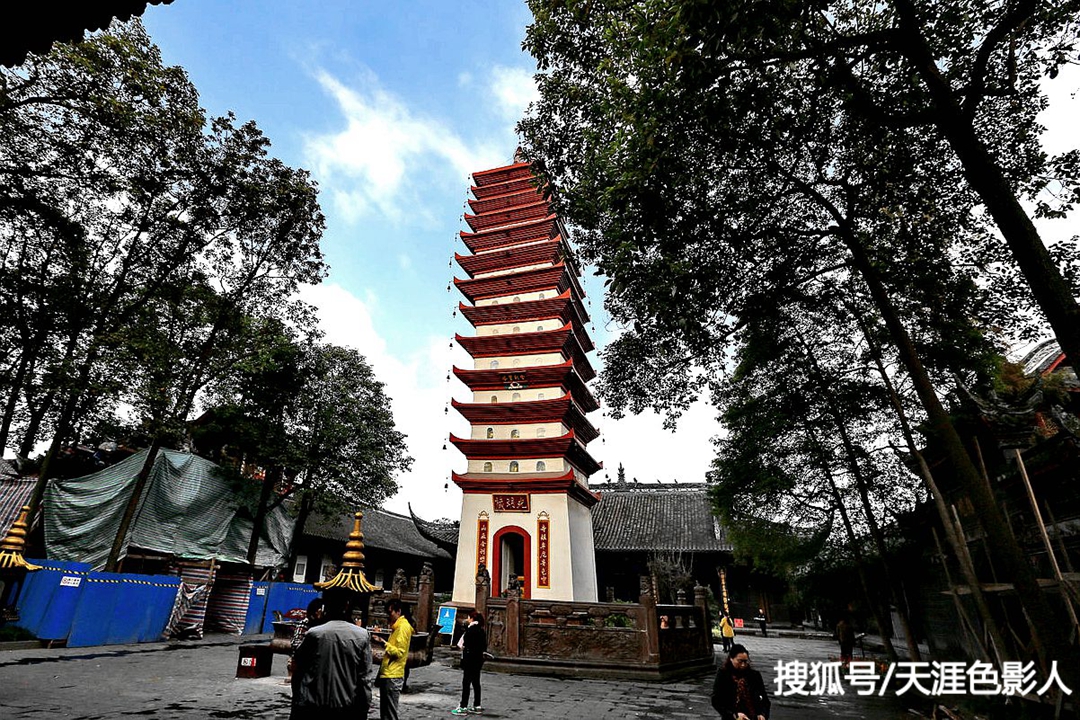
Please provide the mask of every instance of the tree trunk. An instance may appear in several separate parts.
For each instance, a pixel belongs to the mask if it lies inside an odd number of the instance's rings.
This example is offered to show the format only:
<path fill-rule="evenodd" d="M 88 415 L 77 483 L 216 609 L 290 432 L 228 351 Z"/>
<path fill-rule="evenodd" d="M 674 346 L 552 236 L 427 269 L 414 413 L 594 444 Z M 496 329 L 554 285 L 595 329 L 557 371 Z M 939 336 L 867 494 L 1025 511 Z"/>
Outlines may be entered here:
<path fill-rule="evenodd" d="M 104 570 L 108 572 L 117 572 L 127 535 L 133 521 L 154 464 L 162 446 L 161 439 L 156 436 L 150 447 L 146 458 L 136 480 L 108 557 Z"/>
<path fill-rule="evenodd" d="M 21 355 L 16 369 L 10 380 L 10 394 L 4 407 L 3 416 L 0 420 L 0 453 L 6 449 L 10 428 L 27 373 L 35 351 L 31 348 L 25 348 Z"/>
<path fill-rule="evenodd" d="M 1071 688 L 1078 664 L 1070 662 L 1072 654 L 1058 630 L 1059 626 L 1029 562 L 1022 552 L 991 490 L 982 480 L 941 402 L 909 336 L 865 250 L 848 227 L 841 233 L 852 255 L 853 264 L 863 278 L 897 348 L 900 359 L 912 380 L 915 391 L 927 414 L 931 433 L 945 455 L 948 466 L 971 501 L 985 532 L 991 552 L 1013 585 L 1031 624 L 1032 636 L 1042 667 L 1048 669 L 1050 660 L 1060 660 L 1065 667 L 1062 671 L 1068 675 L 1066 682 Z"/>
<path fill-rule="evenodd" d="M 913 65 L 929 91 L 934 108 L 934 122 L 959 158 L 968 182 L 985 204 L 1011 251 L 1013 257 L 1028 283 L 1035 299 L 1045 315 L 1072 367 L 1080 368 L 1080 307 L 1069 285 L 1054 262 L 1033 223 L 1021 205 L 998 164 L 977 135 L 973 122 L 957 101 L 957 94 L 938 70 L 932 51 L 918 24 L 914 6 L 906 0 L 894 0 L 898 13 L 899 25 L 905 36 L 899 47 Z"/>
<path fill-rule="evenodd" d="M 891 623 L 887 623 L 879 601 L 870 591 L 870 584 L 866 574 L 866 561 L 858 542 L 842 497 L 832 475 L 831 469 L 826 459 L 825 452 L 812 429 L 806 425 L 806 430 L 810 437 L 818 457 L 819 470 L 825 477 L 829 485 L 838 508 L 855 560 L 856 567 L 864 597 L 879 629 L 886 654 L 891 662 L 897 662 L 898 656 L 891 640 Z"/>
<path fill-rule="evenodd" d="M 260 491 L 253 523 L 253 527 L 247 554 L 248 563 L 255 566 L 261 531 L 266 518 L 269 501 L 273 491 L 282 477 L 283 469 L 279 466 L 273 466 L 266 473 Z"/>
<path fill-rule="evenodd" d="M 852 310 L 857 320 L 890 400 L 897 414 L 902 433 L 909 452 L 917 461 L 920 475 L 933 501 L 946 535 L 947 541 L 956 558 L 962 574 L 971 591 L 977 610 L 991 638 L 999 664 L 1012 658 L 999 625 L 990 609 L 976 572 L 961 544 L 964 540 L 959 535 L 930 469 L 915 443 L 914 436 L 900 397 L 886 370 L 878 347 L 873 341 L 865 324 L 858 312 Z"/>
<path fill-rule="evenodd" d="M 887 549 L 884 537 L 873 511 L 868 494 L 869 482 L 858 462 L 855 446 L 842 415 L 834 405 L 826 401 L 826 409 L 836 428 L 844 447 L 846 463 L 854 480 L 871 536 L 878 554 L 880 563 L 892 601 L 896 608 L 905 638 L 909 659 L 916 662 L 921 661 L 921 654 L 915 637 L 911 629 L 907 607 L 889 563 Z M 811 350 L 800 336 L 801 343 L 815 383 L 822 394 L 827 396 L 827 388 L 823 374 Z"/>

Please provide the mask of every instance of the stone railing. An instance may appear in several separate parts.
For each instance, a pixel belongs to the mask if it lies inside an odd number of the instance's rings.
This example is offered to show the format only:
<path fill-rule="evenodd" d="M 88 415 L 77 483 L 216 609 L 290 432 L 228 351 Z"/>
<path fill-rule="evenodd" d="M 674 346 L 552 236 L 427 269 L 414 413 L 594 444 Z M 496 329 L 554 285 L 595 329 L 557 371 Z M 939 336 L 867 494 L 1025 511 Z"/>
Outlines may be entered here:
<path fill-rule="evenodd" d="M 545 674 L 572 673 L 579 676 L 660 679 L 703 671 L 713 667 L 712 644 L 703 588 L 695 596 L 695 605 L 656 605 L 651 595 L 643 595 L 639 603 L 586 603 L 516 598 L 491 598 L 478 592 L 477 606 L 486 616 L 490 651 L 497 657 L 490 669 Z"/>

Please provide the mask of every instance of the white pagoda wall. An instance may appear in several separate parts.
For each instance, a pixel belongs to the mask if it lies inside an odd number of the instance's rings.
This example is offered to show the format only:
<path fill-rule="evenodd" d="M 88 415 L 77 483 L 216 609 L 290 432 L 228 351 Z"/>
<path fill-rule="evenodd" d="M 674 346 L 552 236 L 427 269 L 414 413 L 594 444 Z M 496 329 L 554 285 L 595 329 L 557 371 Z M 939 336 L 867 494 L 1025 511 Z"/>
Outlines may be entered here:
<path fill-rule="evenodd" d="M 587 602 L 598 601 L 591 511 L 563 493 L 530 493 L 530 513 L 494 513 L 491 494 L 464 494 L 452 602 L 471 607 L 475 601 L 475 585 L 478 518 L 483 511 L 489 516 L 487 565 L 494 585 L 498 583 L 494 575 L 494 557 L 498 549 L 492 539 L 504 527 L 517 526 L 526 531 L 530 540 L 530 593 L 531 598 Z M 537 522 L 542 511 L 549 516 L 549 588 L 537 588 L 538 564 Z"/>

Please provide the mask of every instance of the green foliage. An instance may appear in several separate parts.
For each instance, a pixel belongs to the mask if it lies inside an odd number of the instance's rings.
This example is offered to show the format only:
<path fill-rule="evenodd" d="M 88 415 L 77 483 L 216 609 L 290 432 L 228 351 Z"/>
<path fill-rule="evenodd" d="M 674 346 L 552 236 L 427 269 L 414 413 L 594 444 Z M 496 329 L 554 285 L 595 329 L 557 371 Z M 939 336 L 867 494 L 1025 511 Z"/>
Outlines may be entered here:
<path fill-rule="evenodd" d="M 1021 328 L 1033 295 L 1016 278 L 1036 248 L 997 236 L 989 227 L 1016 209 L 1016 196 L 1039 197 L 1050 177 L 1075 185 L 1074 164 L 1048 161 L 1039 147 L 1035 118 L 1042 107 L 1039 76 L 1062 63 L 1075 42 L 1071 11 L 1042 4 L 1016 10 L 967 2 L 861 4 L 768 2 L 759 4 L 601 0 L 584 4 L 535 1 L 525 46 L 538 59 L 541 98 L 520 126 L 525 151 L 558 190 L 559 207 L 574 225 L 581 252 L 607 279 L 607 308 L 625 330 L 605 351 L 600 392 L 615 414 L 655 409 L 673 419 L 708 388 L 724 425 L 711 478 L 719 511 L 737 547 L 767 567 L 790 569 L 828 549 L 843 548 L 920 499 L 923 493 L 890 449 L 908 443 L 897 412 L 934 435 L 947 420 L 937 399 L 958 381 L 971 386 L 990 381 L 997 351 L 997 327 Z"/>
<path fill-rule="evenodd" d="M 10 625 L 0 626 L 0 642 L 18 642 L 38 639 L 31 632 L 23 628 Z"/>
<path fill-rule="evenodd" d="M 688 594 L 688 598 L 692 598 L 693 587 L 695 583 L 688 563 L 684 561 L 681 553 L 652 553 L 647 563 L 647 567 L 657 586 L 657 602 L 674 604 L 677 600 L 677 591 L 682 590 Z"/>
<path fill-rule="evenodd" d="M 198 94 L 181 68 L 164 66 L 159 52 L 136 19 L 76 44 L 56 44 L 48 56 L 31 56 L 23 67 L 0 70 L 0 322 L 0 400 L 3 404 L 0 447 L 15 433 L 24 453 L 43 437 L 60 442 L 116 422 L 111 416 L 121 406 L 133 408 L 141 434 L 177 442 L 204 386 L 230 372 L 258 347 L 260 330 L 268 321 L 310 326 L 310 309 L 294 299 L 299 284 L 318 282 L 325 274 L 319 243 L 324 222 L 310 176 L 268 155 L 269 142 L 253 122 L 240 122 L 230 114 L 208 120 L 198 103 Z"/>
<path fill-rule="evenodd" d="M 633 627 L 633 622 L 627 615 L 620 613 L 613 613 L 604 617 L 604 627 L 623 628 L 628 628 Z"/>
<path fill-rule="evenodd" d="M 237 371 L 213 386 L 209 410 L 191 432 L 199 450 L 228 465 L 244 464 L 265 469 L 279 482 L 275 503 L 296 491 L 308 496 L 309 506 L 332 512 L 367 505 L 377 506 L 397 490 L 395 475 L 411 465 L 404 436 L 396 429 L 387 396 L 366 360 L 355 350 L 325 344 L 297 341 L 285 326 L 267 327 L 261 353 L 251 355 Z"/>

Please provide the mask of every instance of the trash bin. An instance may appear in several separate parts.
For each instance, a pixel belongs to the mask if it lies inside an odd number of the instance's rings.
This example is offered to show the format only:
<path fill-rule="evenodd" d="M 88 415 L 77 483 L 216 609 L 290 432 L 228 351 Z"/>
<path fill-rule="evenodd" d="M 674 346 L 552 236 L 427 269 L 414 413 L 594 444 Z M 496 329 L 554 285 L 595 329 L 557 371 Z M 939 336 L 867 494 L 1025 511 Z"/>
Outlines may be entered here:
<path fill-rule="evenodd" d="M 270 676 L 272 672 L 273 652 L 269 645 L 240 645 L 238 663 L 236 673 L 236 678 L 260 678 Z"/>

